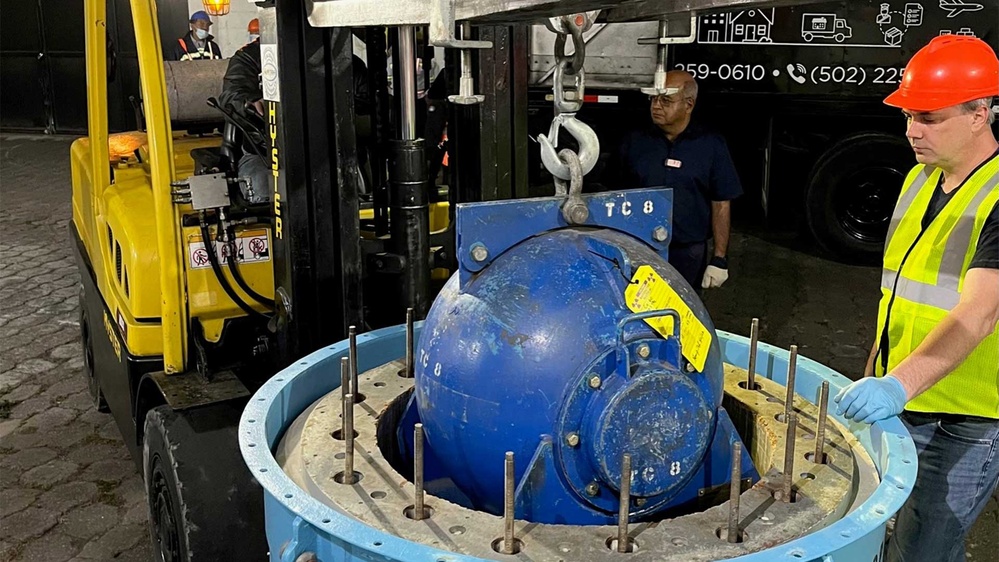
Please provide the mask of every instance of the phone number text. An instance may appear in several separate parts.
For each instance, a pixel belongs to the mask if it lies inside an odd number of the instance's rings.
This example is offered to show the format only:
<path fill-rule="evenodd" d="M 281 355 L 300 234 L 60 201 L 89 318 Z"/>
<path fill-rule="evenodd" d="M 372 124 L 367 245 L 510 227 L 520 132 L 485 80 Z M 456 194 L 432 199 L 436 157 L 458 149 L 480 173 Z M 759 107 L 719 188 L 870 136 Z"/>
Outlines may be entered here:
<path fill-rule="evenodd" d="M 800 84 L 850 84 L 861 85 L 866 83 L 879 84 L 898 84 L 903 76 L 904 68 L 892 67 L 880 67 L 866 68 L 858 66 L 841 66 L 823 65 L 810 67 L 800 64 L 790 64 L 783 68 L 776 68 L 769 71 L 763 65 L 740 64 L 723 64 L 715 66 L 705 63 L 678 63 L 675 68 L 689 72 L 696 79 L 701 80 L 711 78 L 722 80 L 749 81 L 761 81 L 768 76 L 777 77 L 786 73 L 790 79 Z"/>

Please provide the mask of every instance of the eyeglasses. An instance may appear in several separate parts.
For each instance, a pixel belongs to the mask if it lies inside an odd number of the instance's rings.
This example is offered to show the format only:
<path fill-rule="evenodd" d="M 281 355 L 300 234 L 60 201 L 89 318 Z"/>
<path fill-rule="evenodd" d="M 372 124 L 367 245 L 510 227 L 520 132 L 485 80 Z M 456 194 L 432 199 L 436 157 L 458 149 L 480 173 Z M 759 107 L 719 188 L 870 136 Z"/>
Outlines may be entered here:
<path fill-rule="evenodd" d="M 654 105 L 657 104 L 664 107 L 674 105 L 685 99 L 680 97 L 672 97 L 669 95 L 663 94 L 658 95 L 650 95 L 649 97 L 650 103 Z"/>

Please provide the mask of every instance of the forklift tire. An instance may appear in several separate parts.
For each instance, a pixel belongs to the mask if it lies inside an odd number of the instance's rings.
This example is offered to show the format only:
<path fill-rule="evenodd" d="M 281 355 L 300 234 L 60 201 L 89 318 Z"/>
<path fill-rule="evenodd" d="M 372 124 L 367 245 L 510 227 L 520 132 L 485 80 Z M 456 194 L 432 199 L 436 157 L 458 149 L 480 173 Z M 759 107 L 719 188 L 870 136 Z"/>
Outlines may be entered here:
<path fill-rule="evenodd" d="M 93 332 L 86 304 L 84 288 L 81 283 L 79 294 L 79 324 L 81 332 L 81 339 L 84 367 L 84 373 L 87 378 L 88 389 L 97 412 L 108 413 L 110 410 L 99 384 L 95 369 L 93 339 Z"/>
<path fill-rule="evenodd" d="M 268 552 L 263 519 L 263 490 L 247 470 L 239 451 L 237 433 L 242 404 L 223 403 L 184 411 L 176 411 L 165 405 L 150 410 L 145 417 L 143 443 L 143 471 L 149 508 L 149 518 L 154 560 L 166 562 L 195 562 L 221 560 L 266 560 Z"/>
<path fill-rule="evenodd" d="M 876 264 L 880 262 L 891 216 L 903 182 L 914 161 L 912 150 L 902 139 L 879 133 L 862 133 L 841 140 L 823 154 L 814 165 L 805 195 L 805 215 L 810 231 L 821 248 L 842 261 L 859 264 Z"/>

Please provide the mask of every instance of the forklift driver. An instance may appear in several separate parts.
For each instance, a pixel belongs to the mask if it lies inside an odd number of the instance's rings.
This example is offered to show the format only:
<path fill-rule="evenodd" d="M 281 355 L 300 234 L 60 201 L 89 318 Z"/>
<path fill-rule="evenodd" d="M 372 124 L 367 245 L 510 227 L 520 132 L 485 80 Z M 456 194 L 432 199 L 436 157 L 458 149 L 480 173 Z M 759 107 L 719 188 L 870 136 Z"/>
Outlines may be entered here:
<path fill-rule="evenodd" d="M 259 203 L 267 200 L 270 192 L 263 186 L 267 186 L 270 169 L 264 157 L 268 149 L 265 145 L 266 138 L 263 134 L 264 105 L 260 74 L 261 68 L 260 42 L 258 37 L 236 51 L 230 59 L 223 80 L 223 88 L 218 100 L 222 107 L 240 117 L 238 127 L 243 130 L 241 141 L 236 143 L 243 153 L 238 156 L 237 169 L 239 177 L 248 177 L 251 182 L 249 189 L 243 188 L 243 194 L 249 203 Z"/>
<path fill-rule="evenodd" d="M 237 172 L 240 177 L 248 177 L 251 181 L 250 189 L 243 188 L 243 194 L 249 203 L 259 203 L 269 200 L 268 179 L 271 174 L 269 162 L 264 156 L 269 152 L 268 139 L 264 129 L 265 106 L 261 81 L 261 51 L 259 33 L 253 40 L 241 48 L 230 58 L 224 78 L 219 104 L 227 114 L 227 120 L 234 123 L 243 133 L 235 148 L 241 149 L 242 154 L 238 157 Z M 354 55 L 353 60 L 353 70 L 355 114 L 360 115 L 369 113 L 366 76 L 366 69 L 363 62 Z M 362 159 L 363 151 L 359 142 L 358 158 Z M 359 162 L 363 170 L 364 162 Z"/>

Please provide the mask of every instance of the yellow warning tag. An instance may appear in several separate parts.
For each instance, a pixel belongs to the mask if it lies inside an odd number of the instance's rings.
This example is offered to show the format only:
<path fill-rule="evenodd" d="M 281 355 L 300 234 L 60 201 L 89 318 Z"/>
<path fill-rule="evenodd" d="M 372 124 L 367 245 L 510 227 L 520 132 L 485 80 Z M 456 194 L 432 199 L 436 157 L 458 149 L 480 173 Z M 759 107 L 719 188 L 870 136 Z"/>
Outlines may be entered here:
<path fill-rule="evenodd" d="M 682 354 L 699 372 L 703 371 L 711 343 L 711 334 L 695 315 L 688 305 L 650 265 L 642 265 L 636 271 L 629 286 L 625 289 L 625 298 L 630 311 L 641 312 L 652 310 L 673 309 L 679 314 L 681 321 L 681 345 Z M 669 315 L 644 320 L 663 337 L 674 335 L 673 319 Z"/>

